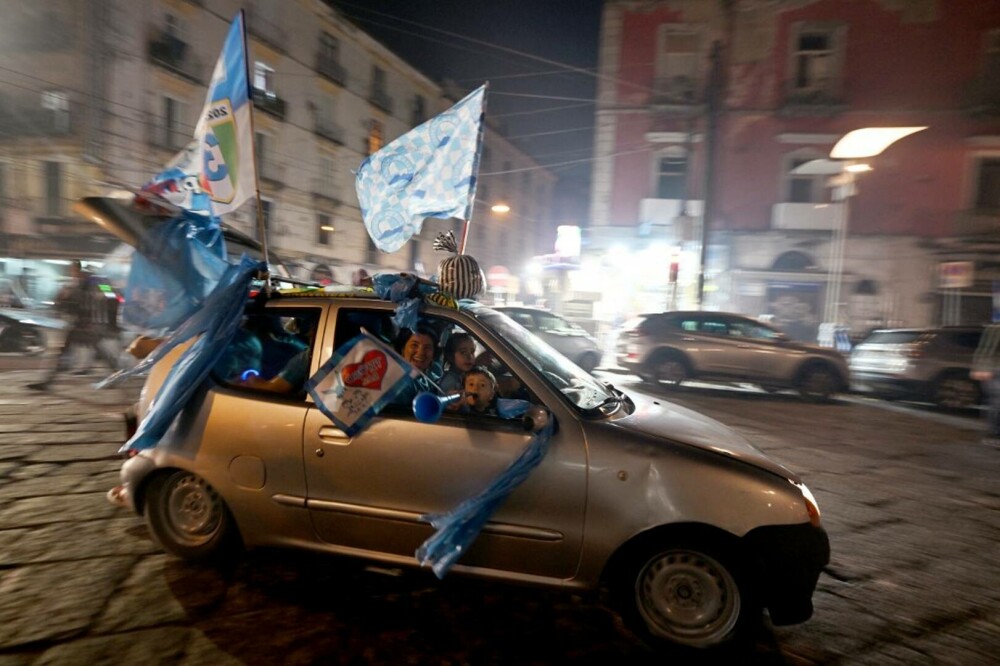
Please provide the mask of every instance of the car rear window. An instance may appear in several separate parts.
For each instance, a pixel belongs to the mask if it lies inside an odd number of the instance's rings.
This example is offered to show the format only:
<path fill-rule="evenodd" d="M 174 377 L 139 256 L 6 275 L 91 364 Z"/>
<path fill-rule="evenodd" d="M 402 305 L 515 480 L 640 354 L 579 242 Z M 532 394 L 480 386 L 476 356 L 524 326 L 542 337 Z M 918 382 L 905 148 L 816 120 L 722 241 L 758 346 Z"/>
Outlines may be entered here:
<path fill-rule="evenodd" d="M 877 331 L 868 336 L 861 344 L 904 344 L 916 342 L 926 331 Z"/>
<path fill-rule="evenodd" d="M 948 331 L 939 333 L 942 340 L 959 347 L 975 350 L 981 337 L 981 331 Z"/>

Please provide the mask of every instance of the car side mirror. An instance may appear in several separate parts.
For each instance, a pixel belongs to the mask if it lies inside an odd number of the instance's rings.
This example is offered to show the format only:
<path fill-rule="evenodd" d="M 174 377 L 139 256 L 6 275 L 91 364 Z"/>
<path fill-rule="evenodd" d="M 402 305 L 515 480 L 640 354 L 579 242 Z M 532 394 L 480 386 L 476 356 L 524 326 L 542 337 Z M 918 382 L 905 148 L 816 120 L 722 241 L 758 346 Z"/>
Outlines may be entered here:
<path fill-rule="evenodd" d="M 538 405 L 530 405 L 522 418 L 522 420 L 525 430 L 532 433 L 536 433 L 543 429 L 548 423 L 550 418 L 549 411 Z"/>

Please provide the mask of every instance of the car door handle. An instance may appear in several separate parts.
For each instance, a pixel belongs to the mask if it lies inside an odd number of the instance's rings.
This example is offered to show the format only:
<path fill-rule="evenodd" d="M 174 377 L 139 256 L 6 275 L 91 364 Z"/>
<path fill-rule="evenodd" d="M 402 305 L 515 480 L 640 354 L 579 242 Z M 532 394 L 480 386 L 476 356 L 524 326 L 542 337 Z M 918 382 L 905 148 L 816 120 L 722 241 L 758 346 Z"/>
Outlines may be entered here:
<path fill-rule="evenodd" d="M 692 342 L 696 341 L 696 338 L 692 337 L 682 337 L 682 341 L 688 342 Z"/>
<path fill-rule="evenodd" d="M 320 440 L 326 443 L 343 446 L 349 444 L 352 438 L 340 429 L 333 426 L 322 426 L 318 432 Z"/>
<path fill-rule="evenodd" d="M 748 349 L 753 348 L 753 345 L 749 344 L 738 344 L 737 347 L 743 349 Z"/>

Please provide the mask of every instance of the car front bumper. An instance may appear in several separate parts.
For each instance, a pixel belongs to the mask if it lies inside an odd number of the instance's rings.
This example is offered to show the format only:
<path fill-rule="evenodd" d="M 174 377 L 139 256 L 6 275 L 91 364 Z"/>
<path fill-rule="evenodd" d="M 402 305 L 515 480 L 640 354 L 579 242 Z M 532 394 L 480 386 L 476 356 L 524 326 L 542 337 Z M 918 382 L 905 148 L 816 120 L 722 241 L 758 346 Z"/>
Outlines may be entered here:
<path fill-rule="evenodd" d="M 824 528 L 805 523 L 796 525 L 767 526 L 754 529 L 743 538 L 753 560 L 757 576 L 756 581 L 763 605 L 767 606 L 773 625 L 785 625 L 798 623 L 809 619 L 813 612 L 812 597 L 821 571 L 830 561 L 830 548 L 828 536 Z"/>

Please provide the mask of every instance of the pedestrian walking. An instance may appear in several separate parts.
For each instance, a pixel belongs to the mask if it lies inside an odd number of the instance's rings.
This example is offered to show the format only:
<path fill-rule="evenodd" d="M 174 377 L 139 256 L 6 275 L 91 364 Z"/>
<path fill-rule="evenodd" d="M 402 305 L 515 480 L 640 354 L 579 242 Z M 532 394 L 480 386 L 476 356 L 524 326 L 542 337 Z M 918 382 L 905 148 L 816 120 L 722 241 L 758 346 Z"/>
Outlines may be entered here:
<path fill-rule="evenodd" d="M 118 302 L 114 294 L 108 295 L 99 288 L 96 278 L 85 273 L 79 260 L 71 263 L 70 274 L 71 281 L 60 290 L 55 303 L 56 309 L 69 321 L 69 328 L 54 367 L 41 381 L 28 385 L 28 389 L 46 391 L 56 376 L 70 368 L 76 348 L 90 349 L 113 370 L 118 370 L 117 349 L 113 352 L 106 343 L 117 341 L 118 327 L 117 320 Z"/>
<path fill-rule="evenodd" d="M 1000 447 L 1000 323 L 995 323 L 987 326 L 983 333 L 973 359 L 972 369 L 970 374 L 971 378 L 982 382 L 988 402 L 987 421 L 988 433 L 983 442 L 990 445 Z"/>

